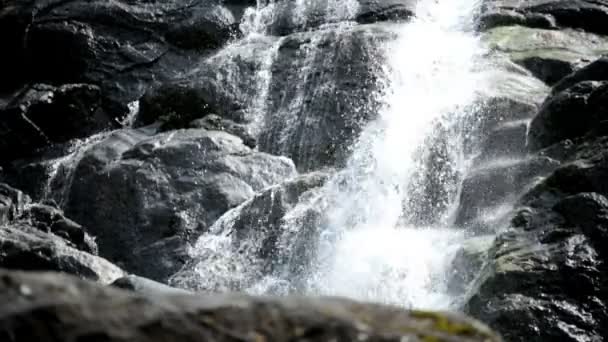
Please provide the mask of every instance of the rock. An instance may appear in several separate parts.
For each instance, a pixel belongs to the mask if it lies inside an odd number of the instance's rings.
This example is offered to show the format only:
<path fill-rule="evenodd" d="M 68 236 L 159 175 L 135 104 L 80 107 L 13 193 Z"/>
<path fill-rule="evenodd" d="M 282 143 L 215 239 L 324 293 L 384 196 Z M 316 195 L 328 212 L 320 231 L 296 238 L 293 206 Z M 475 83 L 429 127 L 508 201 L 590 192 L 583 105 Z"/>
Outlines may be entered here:
<path fill-rule="evenodd" d="M 584 0 L 573 0 L 569 1 L 557 0 L 530 0 L 523 2 L 516 0 L 486 0 L 482 10 L 481 21 L 482 27 L 492 28 L 501 25 L 511 25 L 515 24 L 533 27 L 552 28 L 558 27 L 580 29 L 589 32 L 605 35 L 608 31 L 604 24 L 608 18 L 608 4 L 602 1 Z"/>
<path fill-rule="evenodd" d="M 328 24 L 335 24 L 339 26 L 350 26 L 354 22 L 366 24 L 387 21 L 405 21 L 413 17 L 416 1 L 410 0 L 362 0 L 358 1 L 348 0 L 342 2 L 318 0 L 312 0 L 304 3 L 295 1 L 286 1 L 274 2 L 267 4 L 257 11 L 245 12 L 246 19 L 244 27 L 246 32 L 255 32 L 278 36 L 287 36 L 292 34 L 315 30 Z"/>
<path fill-rule="evenodd" d="M 67 341 L 101 339 L 108 342 L 129 340 L 134 342 L 175 341 L 191 342 L 204 340 L 209 341 L 257 340 L 272 341 L 352 341 L 364 339 L 372 341 L 470 341 L 499 342 L 500 337 L 480 323 L 457 314 L 412 311 L 372 304 L 363 304 L 344 299 L 328 298 L 258 298 L 241 295 L 157 295 L 146 297 L 54 274 L 31 274 L 0 271 L 0 298 L 8 310 L 0 310 L 0 337 L 8 342 L 47 340 L 51 337 Z"/>
<path fill-rule="evenodd" d="M 608 81 L 583 81 L 561 92 L 548 97 L 531 123 L 528 135 L 528 148 L 533 151 L 552 145 L 563 140 L 580 138 L 601 126 L 608 107 Z"/>
<path fill-rule="evenodd" d="M 209 114 L 203 118 L 192 121 L 189 125 L 190 128 L 200 128 L 210 130 L 224 131 L 240 138 L 247 147 L 255 148 L 257 143 L 256 139 L 251 134 L 246 126 L 242 124 L 238 124 L 233 121 L 228 119 L 224 119 L 217 115 L 213 114 Z"/>
<path fill-rule="evenodd" d="M 210 94 L 203 89 L 198 89 L 187 84 L 174 83 L 164 85 L 157 89 L 148 92 L 140 101 L 140 110 L 135 122 L 134 126 L 139 127 L 152 124 L 159 121 L 163 130 L 186 128 L 188 123 L 192 121 L 203 117 L 214 112 L 220 108 L 213 108 L 209 103 L 213 101 Z"/>
<path fill-rule="evenodd" d="M 32 156 L 37 151 L 53 143 L 63 143 L 75 138 L 84 138 L 99 130 L 114 126 L 115 122 L 101 110 L 101 98 L 100 89 L 96 86 L 88 84 L 70 84 L 57 87 L 41 84 L 27 88 L 16 95 L 6 107 L 0 109 L 0 115 L 3 119 L 0 123 L 0 154 L 4 157 L 0 163 L 5 164 L 18 157 L 22 158 Z"/>
<path fill-rule="evenodd" d="M 509 341 L 550 340 L 568 341 L 601 340 L 607 333 L 608 314 L 604 307 L 608 297 L 604 287 L 606 280 L 606 222 L 608 189 L 602 180 L 606 177 L 606 156 L 603 138 L 597 138 L 599 142 L 580 144 L 567 154 L 569 162 L 561 166 L 545 179 L 539 182 L 519 198 L 512 214 L 511 228 L 499 235 L 489 252 L 489 261 L 479 277 L 464 311 L 497 328 Z"/>
<path fill-rule="evenodd" d="M 19 222 L 27 222 L 28 225 L 36 228 L 42 231 L 51 233 L 73 244 L 78 249 L 96 255 L 97 253 L 97 245 L 81 225 L 64 216 L 62 211 L 54 207 L 47 205 L 36 203 L 28 206 L 19 218 Z"/>
<path fill-rule="evenodd" d="M 0 267 L 8 269 L 45 271 L 50 270 L 76 275 L 80 277 L 97 281 L 105 284 L 110 283 L 124 274 L 122 270 L 104 259 L 99 257 L 79 250 L 73 245 L 62 238 L 49 232 L 45 232 L 23 223 L 18 222 L 7 225 L 0 226 Z"/>
<path fill-rule="evenodd" d="M 161 283 L 156 282 L 152 280 L 132 275 L 126 276 L 116 280 L 111 284 L 112 286 L 144 295 L 149 296 L 156 295 L 179 294 L 188 294 L 189 292 L 182 289 L 174 288 Z"/>
<path fill-rule="evenodd" d="M 475 221 L 484 220 L 486 216 L 490 217 L 498 211 L 501 206 L 514 203 L 539 177 L 546 176 L 558 166 L 559 162 L 547 157 L 533 157 L 520 160 L 516 159 L 496 160 L 472 170 L 463 182 L 455 221 L 456 225 L 470 225 Z"/>
<path fill-rule="evenodd" d="M 297 277 L 303 276 L 302 270 L 310 259 L 313 241 L 319 215 L 314 205 L 309 205 L 308 201 L 328 178 L 327 174 L 317 172 L 307 174 L 268 189 L 222 216 L 207 233 L 201 236 L 194 247 L 191 260 L 177 273 L 170 278 L 170 285 L 200 291 L 243 291 L 262 283 L 265 276 L 287 279 L 293 283 L 297 283 Z M 270 289 L 270 292 L 286 294 L 293 289 Z M 296 212 L 299 210 L 305 211 L 306 215 L 290 215 L 292 211 Z M 226 271 L 235 267 L 240 271 Z M 285 269 L 287 274 L 281 274 Z"/>
<path fill-rule="evenodd" d="M 161 88 L 167 95 L 153 91 L 145 99 L 139 121 L 144 125 L 164 116 L 178 127 L 187 127 L 186 123 L 212 113 L 245 126 L 257 143 L 260 151 L 290 157 L 301 171 L 315 170 L 327 166 L 331 167 L 343 163 L 349 154 L 349 150 L 364 125 L 376 115 L 380 101 L 367 95 L 380 90 L 378 82 L 383 72 L 381 68 L 383 57 L 382 42 L 393 38 L 394 34 L 383 25 L 374 24 L 340 27 L 328 25 L 317 31 L 296 33 L 285 37 L 256 37 L 236 42 L 198 65 L 195 71 L 171 82 Z"/>
<path fill-rule="evenodd" d="M 190 129 L 149 136 L 141 132 L 130 130 L 117 131 L 103 141 L 87 150 L 76 166 L 66 202 L 66 214 L 86 226 L 98 243 L 100 255 L 104 256 L 131 272 L 158 281 L 162 281 L 179 269 L 187 257 L 187 247 L 210 225 L 225 212 L 250 198 L 258 191 L 296 175 L 293 163 L 286 158 L 273 156 L 254 151 L 243 145 L 240 139 L 224 132 Z"/>
<path fill-rule="evenodd" d="M 18 218 L 22 214 L 25 209 L 25 206 L 29 204 L 31 200 L 29 197 L 22 192 L 4 183 L 0 183 L 0 225 L 4 225 Z"/>
<path fill-rule="evenodd" d="M 387 1 L 373 0 L 361 0 L 359 10 L 356 17 L 356 21 L 360 23 L 370 23 L 380 21 L 402 21 L 407 20 L 414 16 L 416 1 L 406 0 L 391 0 Z"/>
<path fill-rule="evenodd" d="M 529 120 L 524 119 L 522 120 L 510 121 L 499 125 L 491 131 L 486 139 L 481 144 L 481 154 L 476 158 L 476 162 L 486 161 L 495 158 L 515 158 L 522 157 L 526 151 L 526 143 Z"/>
<path fill-rule="evenodd" d="M 604 57 L 596 60 L 572 74 L 566 77 L 553 87 L 552 92 L 554 94 L 564 91 L 569 88 L 570 88 L 578 83 L 585 81 L 608 81 L 608 58 Z"/>
<path fill-rule="evenodd" d="M 567 225 L 580 227 L 585 235 L 589 237 L 589 241 L 601 255 L 605 254 L 608 241 L 608 200 L 603 194 L 593 193 L 581 193 L 567 197 L 563 199 L 555 205 L 554 210 L 563 216 Z"/>
<path fill-rule="evenodd" d="M 139 98 L 149 86 L 169 79 L 189 66 L 194 52 L 198 53 L 219 47 L 231 39 L 235 32 L 235 20 L 229 11 L 212 1 L 107 1 L 85 1 L 79 0 L 59 2 L 46 1 L 15 2 L 0 14 L 0 26 L 11 32 L 10 43 L 14 49 L 7 57 L 10 67 L 19 71 L 24 77 L 11 77 L 15 83 L 32 81 L 48 83 L 56 85 L 64 83 L 90 83 L 100 86 L 103 97 L 103 108 L 115 118 L 127 114 L 127 104 Z"/>
<path fill-rule="evenodd" d="M 490 48 L 505 53 L 512 60 L 528 69 L 533 75 L 549 85 L 553 85 L 588 62 L 595 60 L 608 52 L 608 40 L 605 36 L 569 29 L 563 29 L 559 30 L 532 28 L 516 25 L 514 26 L 503 26 L 491 29 L 483 33 L 483 38 Z"/>

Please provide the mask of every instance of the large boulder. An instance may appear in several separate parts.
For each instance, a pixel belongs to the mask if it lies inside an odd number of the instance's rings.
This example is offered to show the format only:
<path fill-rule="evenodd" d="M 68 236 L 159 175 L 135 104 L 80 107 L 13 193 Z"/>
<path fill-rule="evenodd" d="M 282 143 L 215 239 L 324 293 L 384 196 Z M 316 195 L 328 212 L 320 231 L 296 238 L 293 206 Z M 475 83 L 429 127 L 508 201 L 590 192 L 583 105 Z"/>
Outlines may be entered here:
<path fill-rule="evenodd" d="M 465 311 L 495 327 L 510 341 L 551 340 L 567 341 L 602 340 L 607 334 L 608 313 L 605 308 L 608 297 L 604 288 L 607 280 L 607 223 L 608 203 L 606 199 L 608 189 L 603 181 L 607 175 L 606 140 L 602 137 L 576 146 L 564 155 L 568 161 L 520 197 L 511 216 L 510 229 L 499 234 L 489 252 L 489 259 L 478 280 L 472 296 L 468 301 Z"/>
<path fill-rule="evenodd" d="M 232 38 L 235 33 L 236 22 L 231 12 L 212 1 L 48 1 L 21 1 L 4 8 L 0 14 L 0 26 L 3 32 L 11 32 L 9 43 L 12 48 L 6 50 L 6 64 L 2 63 L 2 71 L 12 69 L 9 74 L 11 83 L 31 81 L 55 84 L 82 82 L 95 84 L 101 87 L 104 97 L 104 108 L 117 116 L 127 113 L 126 105 L 140 96 L 149 85 L 171 76 L 188 65 L 184 56 L 217 48 Z"/>
<path fill-rule="evenodd" d="M 480 323 L 457 314 L 416 311 L 407 311 L 397 308 L 333 298 L 258 298 L 241 295 L 163 295 L 142 296 L 50 273 L 42 274 L 31 274 L 1 271 L 0 295 L 3 305 L 0 311 L 0 338 L 7 342 L 59 340 L 64 341 L 82 341 L 101 340 L 109 342 L 125 341 L 142 342 L 166 341 L 174 342 L 254 340 L 273 341 L 406 341 L 500 342 L 500 337 Z"/>
<path fill-rule="evenodd" d="M 595 130 L 600 129 L 608 114 L 608 81 L 582 81 L 563 91 L 548 97 L 536 116 L 531 122 L 528 134 L 528 146 L 530 150 L 538 150 L 567 139 L 571 140 L 582 137 Z"/>
<path fill-rule="evenodd" d="M 32 156 L 38 151 L 53 143 L 63 143 L 75 138 L 84 138 L 99 130 L 115 126 L 116 124 L 101 108 L 101 92 L 98 86 L 87 84 L 69 84 L 56 87 L 42 84 L 38 84 L 27 88 L 16 94 L 7 105 L 0 109 L 0 153 L 2 157 L 0 164 L 6 164 L 17 157 L 22 158 Z"/>
<path fill-rule="evenodd" d="M 115 262 L 131 272 L 156 280 L 162 281 L 179 269 L 187 257 L 187 247 L 218 218 L 225 212 L 247 200 L 260 190 L 296 175 L 295 167 L 289 159 L 254 151 L 244 145 L 239 138 L 223 132 L 200 129 L 171 131 L 149 137 L 143 131 L 125 130 L 116 132 L 84 153 L 72 174 L 66 201 L 66 211 L 70 217 L 86 226 L 91 234 L 96 237 L 100 254 Z"/>

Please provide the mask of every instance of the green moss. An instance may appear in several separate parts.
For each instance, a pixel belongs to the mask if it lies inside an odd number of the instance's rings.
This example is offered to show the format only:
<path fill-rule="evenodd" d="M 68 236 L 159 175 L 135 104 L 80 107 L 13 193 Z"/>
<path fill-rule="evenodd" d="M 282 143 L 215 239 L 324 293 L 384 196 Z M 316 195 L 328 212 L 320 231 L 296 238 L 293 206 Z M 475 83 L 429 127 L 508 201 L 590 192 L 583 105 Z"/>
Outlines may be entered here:
<path fill-rule="evenodd" d="M 451 319 L 440 313 L 435 312 L 419 311 L 412 311 L 411 314 L 415 318 L 431 320 L 433 321 L 433 329 L 447 334 L 461 336 L 470 336 L 477 335 L 481 333 L 477 328 L 472 325 L 467 323 L 457 322 L 452 321 Z"/>

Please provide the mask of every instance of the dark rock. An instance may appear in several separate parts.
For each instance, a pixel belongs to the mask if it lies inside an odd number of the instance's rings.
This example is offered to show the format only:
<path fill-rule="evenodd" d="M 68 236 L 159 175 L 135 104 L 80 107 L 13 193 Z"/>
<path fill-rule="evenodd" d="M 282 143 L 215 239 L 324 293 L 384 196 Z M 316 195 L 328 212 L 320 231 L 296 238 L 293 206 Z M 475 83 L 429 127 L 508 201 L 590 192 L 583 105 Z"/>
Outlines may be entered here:
<path fill-rule="evenodd" d="M 314 170 L 327 166 L 336 166 L 344 163 L 362 127 L 377 114 L 380 107 L 379 99 L 368 95 L 381 90 L 378 82 L 382 74 L 381 64 L 384 58 L 380 43 L 391 38 L 391 34 L 379 26 L 363 25 L 347 30 L 330 29 L 288 36 L 282 40 L 271 68 L 272 76 L 265 105 L 265 115 L 258 139 L 259 149 L 274 154 L 285 155 L 293 159 L 299 170 Z"/>
<path fill-rule="evenodd" d="M 19 78 L 12 75 L 13 84 L 30 81 L 54 84 L 73 83 L 92 83 L 101 87 L 103 99 L 103 108 L 115 118 L 127 114 L 127 104 L 139 98 L 149 86 L 168 80 L 191 64 L 190 58 L 196 58 L 189 50 L 199 54 L 221 46 L 237 33 L 234 19 L 230 12 L 213 1 L 87 1 L 75 0 L 71 1 L 25 1 L 12 4 L 0 14 L 0 26 L 3 32 L 11 32 L 9 46 L 15 48 L 5 57 L 11 68 L 25 76 Z"/>
<path fill-rule="evenodd" d="M 590 242 L 600 254 L 606 253 L 608 244 L 608 199 L 603 195 L 596 193 L 582 193 L 563 198 L 553 209 L 564 217 L 567 225 L 578 227 L 582 230 L 585 235 L 589 237 Z"/>
<path fill-rule="evenodd" d="M 572 74 L 566 77 L 553 87 L 552 91 L 553 95 L 566 90 L 570 88 L 578 83 L 585 81 L 608 81 L 608 58 L 600 58 L 591 63 Z"/>
<path fill-rule="evenodd" d="M 290 160 L 253 151 L 242 144 L 241 139 L 223 132 L 192 129 L 168 132 L 150 137 L 140 132 L 129 130 L 115 132 L 100 143 L 87 150 L 75 169 L 66 204 L 66 212 L 70 217 L 83 224 L 96 239 L 100 254 L 117 263 L 129 271 L 155 280 L 162 281 L 179 269 L 187 257 L 187 248 L 192 241 L 225 212 L 252 197 L 255 192 L 294 176 L 295 168 Z"/>
<path fill-rule="evenodd" d="M 482 27 L 490 28 L 500 25 L 524 25 L 532 27 L 552 28 L 561 27 L 580 29 L 590 32 L 601 34 L 607 34 L 608 30 L 604 24 L 608 19 L 608 4 L 602 1 L 586 0 L 528 0 L 524 2 L 513 0 L 485 0 L 481 18 Z"/>
<path fill-rule="evenodd" d="M 303 271 L 311 259 L 319 213 L 314 205 L 307 207 L 307 201 L 328 178 L 327 174 L 317 172 L 304 175 L 262 192 L 220 218 L 209 231 L 200 238 L 195 247 L 192 259 L 177 273 L 170 280 L 170 284 L 177 287 L 203 291 L 241 291 L 252 286 L 266 275 L 270 275 L 283 279 L 288 279 L 293 285 L 298 283 L 298 277 L 304 276 Z M 298 215 L 299 219 L 290 218 L 290 212 L 297 206 L 304 211 L 305 215 Z M 229 272 L 224 269 L 230 265 L 240 265 L 244 268 L 237 272 Z M 294 289 L 275 289 L 278 294 L 285 294 Z"/>
<path fill-rule="evenodd" d="M 478 161 L 488 160 L 494 158 L 503 158 L 508 157 L 515 158 L 523 156 L 526 151 L 526 145 L 528 126 L 529 120 L 524 119 L 515 121 L 507 122 L 499 125 L 491 131 L 486 139 L 481 144 L 481 153 L 477 160 Z"/>
<path fill-rule="evenodd" d="M 0 299 L 7 310 L 0 311 L 0 338 L 8 342 L 25 341 L 44 341 L 53 338 L 64 341 L 80 341 L 101 340 L 109 342 L 125 341 L 125 335 L 132 342 L 177 341 L 183 342 L 251 340 L 278 341 L 354 341 L 364 339 L 371 341 L 470 341 L 499 342 L 501 338 L 479 323 L 457 314 L 410 311 L 379 305 L 359 303 L 345 299 L 327 298 L 258 298 L 241 295 L 164 295 L 142 296 L 54 274 L 27 274 L 2 271 L 0 275 Z"/>
<path fill-rule="evenodd" d="M 175 83 L 164 85 L 157 89 L 148 92 L 140 101 L 140 110 L 135 122 L 135 127 L 145 126 L 159 121 L 163 130 L 186 128 L 189 122 L 215 112 L 217 108 L 210 107 L 209 103 L 213 101 L 210 94 L 203 89 L 199 89 L 185 84 Z"/>
<path fill-rule="evenodd" d="M 203 118 L 195 120 L 189 124 L 189 128 L 200 128 L 208 130 L 214 130 L 227 132 L 240 138 L 247 147 L 255 148 L 257 144 L 256 140 L 248 130 L 246 126 L 242 124 L 238 124 L 231 120 L 221 118 L 220 116 L 213 114 L 209 114 Z"/>
<path fill-rule="evenodd" d="M 572 64 L 562 60 L 532 56 L 518 61 L 522 66 L 531 71 L 533 75 L 549 85 L 553 85 L 561 80 L 575 71 L 574 67 Z"/>
<path fill-rule="evenodd" d="M 474 220 L 483 220 L 484 215 L 491 215 L 499 206 L 513 203 L 534 183 L 535 179 L 546 175 L 559 166 L 559 162 L 547 157 L 532 157 L 521 160 L 511 159 L 493 161 L 472 171 L 463 182 L 459 200 L 459 205 L 455 221 L 457 225 L 470 225 Z"/>
<path fill-rule="evenodd" d="M 4 157 L 0 163 L 6 163 L 18 157 L 25 157 L 32 156 L 35 152 L 52 143 L 63 143 L 75 138 L 81 138 L 86 137 L 97 131 L 114 126 L 115 122 L 100 109 L 101 103 L 101 96 L 99 87 L 87 84 L 72 84 L 55 87 L 40 84 L 28 88 L 16 95 L 6 107 L 0 110 L 0 115 L 3 119 L 0 123 L 0 153 Z"/>
<path fill-rule="evenodd" d="M 567 156 L 571 161 L 555 170 L 550 176 L 538 183 L 519 199 L 512 217 L 512 229 L 499 235 L 490 251 L 490 259 L 478 280 L 476 290 L 469 300 L 465 311 L 496 327 L 509 341 L 551 340 L 562 341 L 601 340 L 607 333 L 608 313 L 605 306 L 608 296 L 604 285 L 607 281 L 606 232 L 608 202 L 605 197 L 608 192 L 603 180 L 607 177 L 606 154 L 600 142 L 580 144 Z"/>
<path fill-rule="evenodd" d="M 64 216 L 63 211 L 51 206 L 37 203 L 29 205 L 19 218 L 19 222 L 27 222 L 27 224 L 42 231 L 51 233 L 71 243 L 80 250 L 96 255 L 97 253 L 97 246 L 91 237 L 87 234 L 82 226 L 68 218 Z"/>
<path fill-rule="evenodd" d="M 152 280 L 132 275 L 127 276 L 123 277 L 116 280 L 111 284 L 112 286 L 126 290 L 132 291 L 144 295 L 151 296 L 155 295 L 178 294 L 185 294 L 190 293 L 182 289 L 174 288 L 161 283 L 156 282 Z"/>
<path fill-rule="evenodd" d="M 4 183 L 0 183 L 0 225 L 4 225 L 18 218 L 22 214 L 25 209 L 26 205 L 30 204 L 31 199 L 26 195 L 22 192 Z"/>
<path fill-rule="evenodd" d="M 359 0 L 360 6 L 355 20 L 360 23 L 370 23 L 380 21 L 403 21 L 409 19 L 414 16 L 416 1 L 406 0 L 390 0 L 386 1 L 376 0 Z"/>
<path fill-rule="evenodd" d="M 170 43 L 183 49 L 215 49 L 220 47 L 225 43 L 238 34 L 238 23 L 231 12 L 223 6 L 215 6 L 211 8 L 205 8 L 197 5 L 193 2 L 188 11 L 190 16 L 170 27 L 165 36 Z"/>
<path fill-rule="evenodd" d="M 79 250 L 73 245 L 62 238 L 49 232 L 44 232 L 27 224 L 18 222 L 8 225 L 0 226 L 0 267 L 10 269 L 20 270 L 55 271 L 76 275 L 80 277 L 105 283 L 109 283 L 125 274 L 119 268 L 102 258 Z"/>
<path fill-rule="evenodd" d="M 561 92 L 547 98 L 536 117 L 531 121 L 528 137 L 528 147 L 532 151 L 547 147 L 562 140 L 580 138 L 600 126 L 602 122 L 606 120 L 605 116 L 608 111 L 608 81 L 583 81 Z"/>

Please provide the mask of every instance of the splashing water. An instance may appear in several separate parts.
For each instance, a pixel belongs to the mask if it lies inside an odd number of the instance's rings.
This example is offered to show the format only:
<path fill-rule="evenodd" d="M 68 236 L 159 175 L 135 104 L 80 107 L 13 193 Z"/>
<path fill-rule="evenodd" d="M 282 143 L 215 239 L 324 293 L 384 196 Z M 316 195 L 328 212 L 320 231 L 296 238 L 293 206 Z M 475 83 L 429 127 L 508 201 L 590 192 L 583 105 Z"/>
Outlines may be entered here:
<path fill-rule="evenodd" d="M 448 1 L 420 0 L 416 9 L 416 17 L 411 22 L 390 26 L 398 38 L 387 45 L 385 72 L 388 77 L 382 95 L 384 105 L 377 118 L 363 130 L 344 169 L 337 172 L 324 186 L 291 209 L 284 217 L 275 255 L 288 259 L 295 259 L 295 238 L 302 230 L 310 229 L 302 218 L 313 209 L 321 215 L 314 226 L 315 237 L 308 241 L 306 249 L 314 249 L 311 260 L 301 260 L 303 270 L 296 275 L 286 266 L 267 273 L 258 255 L 261 237 L 254 234 L 244 241 L 237 242 L 232 231 L 239 208 L 227 213 L 199 240 L 193 253 L 202 260 L 194 269 L 200 276 L 200 288 L 218 290 L 244 290 L 256 293 L 286 293 L 295 291 L 313 294 L 345 296 L 358 299 L 431 309 L 451 308 L 453 301 L 447 290 L 451 262 L 465 239 L 465 232 L 452 228 L 445 219 L 440 227 L 419 227 L 408 221 L 408 204 L 423 200 L 426 194 L 409 190 L 417 185 L 415 174 L 422 166 L 421 152 L 438 126 L 453 126 L 470 114 L 484 79 L 476 69 L 476 62 L 484 51 L 473 29 L 473 18 L 480 2 L 475 0 L 454 0 Z M 461 168 L 461 135 L 465 132 L 455 131 L 448 138 L 452 167 Z M 451 186 L 444 181 L 441 186 Z"/>
<path fill-rule="evenodd" d="M 480 79 L 474 71 L 474 64 L 481 51 L 478 39 L 471 31 L 472 17 L 477 4 L 473 1 L 460 0 L 456 1 L 420 1 L 415 20 L 398 28 L 398 39 L 392 44 L 388 57 L 389 90 L 380 117 L 364 131 L 347 167 L 328 186 L 328 192 L 334 199 L 327 210 L 328 222 L 322 234 L 316 268 L 309 280 L 309 285 L 315 292 L 424 308 L 447 308 L 451 304 L 445 288 L 451 260 L 464 236 L 463 232 L 446 228 L 407 227 L 401 218 L 408 208 L 403 206 L 404 200 L 417 201 L 407 191 L 415 171 L 420 167 L 419 150 L 438 122 L 455 122 L 468 112 L 465 108 L 474 102 Z"/>

